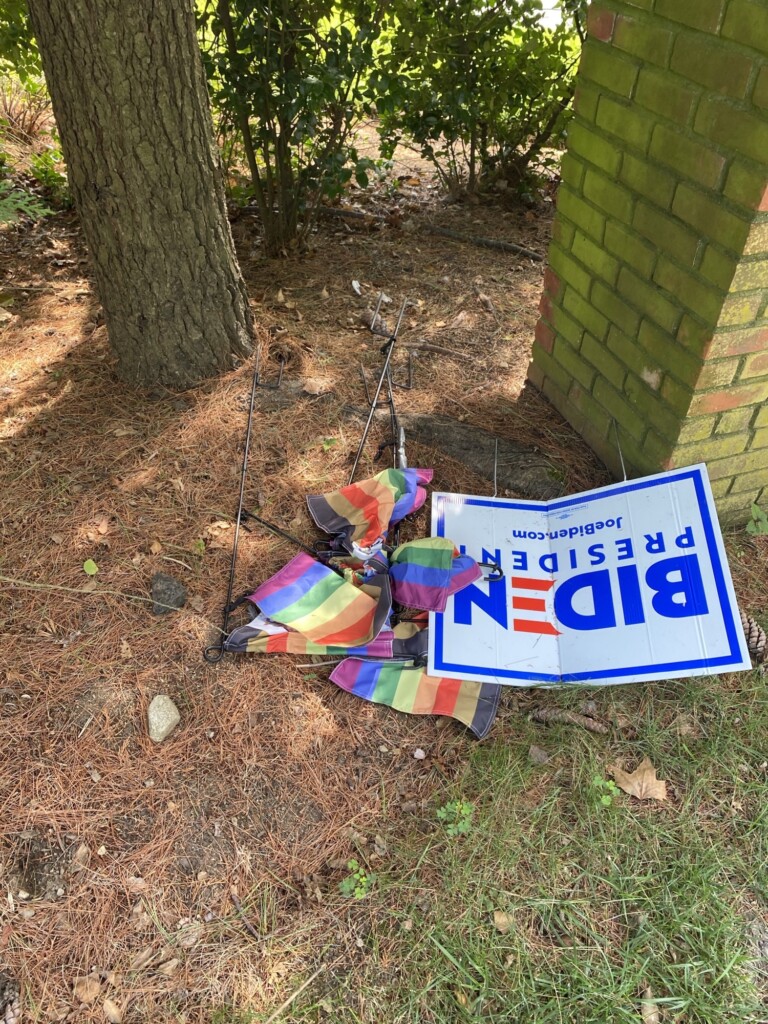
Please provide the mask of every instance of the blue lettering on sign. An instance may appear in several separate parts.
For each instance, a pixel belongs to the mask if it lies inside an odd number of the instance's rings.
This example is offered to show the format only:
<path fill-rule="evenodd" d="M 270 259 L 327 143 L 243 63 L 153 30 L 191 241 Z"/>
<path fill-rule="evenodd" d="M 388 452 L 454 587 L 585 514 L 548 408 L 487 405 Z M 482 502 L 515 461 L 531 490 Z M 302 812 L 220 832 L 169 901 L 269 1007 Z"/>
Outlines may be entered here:
<path fill-rule="evenodd" d="M 473 583 L 454 594 L 454 622 L 463 625 L 472 625 L 472 606 L 477 605 L 479 609 L 492 618 L 504 629 L 508 629 L 508 619 L 505 580 L 489 580 L 487 594 Z M 492 554 L 482 548 L 481 561 L 491 562 L 501 566 L 501 552 L 497 548 Z M 460 547 L 462 554 L 466 553 L 465 544 Z"/>
<path fill-rule="evenodd" d="M 652 605 L 657 614 L 671 618 L 679 618 L 708 614 L 708 607 L 698 557 L 694 555 L 681 555 L 660 560 L 649 567 L 646 573 L 646 583 L 655 592 L 651 600 Z M 670 579 L 673 575 L 680 577 L 676 580 Z"/>
<path fill-rule="evenodd" d="M 611 589 L 610 572 L 607 568 L 577 575 L 565 580 L 554 592 L 554 611 L 558 623 L 572 629 L 583 630 L 615 627 L 616 621 Z M 573 607 L 573 600 L 575 595 L 586 590 L 590 590 L 593 608 L 592 613 L 586 614 L 576 611 Z"/>

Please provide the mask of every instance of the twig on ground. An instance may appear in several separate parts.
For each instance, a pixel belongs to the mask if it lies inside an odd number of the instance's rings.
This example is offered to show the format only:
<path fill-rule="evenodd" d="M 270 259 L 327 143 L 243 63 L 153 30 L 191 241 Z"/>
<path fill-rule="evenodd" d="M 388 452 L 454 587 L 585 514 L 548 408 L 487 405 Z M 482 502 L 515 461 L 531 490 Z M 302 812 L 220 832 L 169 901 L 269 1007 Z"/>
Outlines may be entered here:
<path fill-rule="evenodd" d="M 282 1014 L 309 985 L 327 968 L 324 963 L 298 988 L 284 1002 L 263 1024 L 273 1024 Z"/>
<path fill-rule="evenodd" d="M 529 717 L 533 721 L 545 724 L 555 723 L 579 726 L 591 732 L 602 734 L 608 734 L 610 730 L 608 726 L 592 718 L 568 710 L 557 708 L 536 708 Z"/>

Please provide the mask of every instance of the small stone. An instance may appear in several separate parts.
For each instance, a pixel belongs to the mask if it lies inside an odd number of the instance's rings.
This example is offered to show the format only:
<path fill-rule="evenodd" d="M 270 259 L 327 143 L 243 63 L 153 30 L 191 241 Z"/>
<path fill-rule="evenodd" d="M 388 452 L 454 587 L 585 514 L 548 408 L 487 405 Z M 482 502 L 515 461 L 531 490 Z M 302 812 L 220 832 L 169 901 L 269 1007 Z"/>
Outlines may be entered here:
<path fill-rule="evenodd" d="M 154 602 L 152 610 L 154 615 L 164 615 L 183 607 L 187 599 L 187 592 L 185 587 L 172 576 L 164 573 L 157 573 L 152 577 L 151 586 L 151 595 Z"/>
<path fill-rule="evenodd" d="M 420 748 L 416 748 L 413 752 L 413 757 L 418 760 L 423 760 L 426 758 L 426 754 L 424 750 Z"/>
<path fill-rule="evenodd" d="M 168 695 L 157 695 L 151 702 L 148 709 L 148 729 L 150 738 L 156 743 L 161 743 L 174 731 L 181 719 L 180 711 Z"/>
<path fill-rule="evenodd" d="M 531 761 L 536 764 L 546 764 L 550 759 L 550 755 L 542 748 L 536 745 L 532 745 L 529 750 L 528 754 Z"/>

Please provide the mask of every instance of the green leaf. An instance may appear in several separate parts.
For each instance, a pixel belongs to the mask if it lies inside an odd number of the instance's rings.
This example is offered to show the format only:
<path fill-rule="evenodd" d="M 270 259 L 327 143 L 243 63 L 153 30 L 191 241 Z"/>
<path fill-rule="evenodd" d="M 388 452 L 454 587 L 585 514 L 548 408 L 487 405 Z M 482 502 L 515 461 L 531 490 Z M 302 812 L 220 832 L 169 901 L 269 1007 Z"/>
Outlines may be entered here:
<path fill-rule="evenodd" d="M 95 576 L 99 571 L 98 565 L 91 559 L 87 559 L 83 564 L 83 571 L 89 576 Z"/>

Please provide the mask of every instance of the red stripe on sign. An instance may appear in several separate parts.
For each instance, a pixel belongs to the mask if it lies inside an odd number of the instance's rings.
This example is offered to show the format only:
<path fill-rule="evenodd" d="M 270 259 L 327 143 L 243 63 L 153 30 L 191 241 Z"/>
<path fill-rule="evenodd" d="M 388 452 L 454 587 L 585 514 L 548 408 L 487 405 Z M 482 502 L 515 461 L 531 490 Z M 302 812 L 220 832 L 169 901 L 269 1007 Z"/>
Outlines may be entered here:
<path fill-rule="evenodd" d="M 560 635 L 560 631 L 556 629 L 552 623 L 541 620 L 513 619 L 513 630 L 517 631 L 541 634 L 546 635 Z"/>
<path fill-rule="evenodd" d="M 512 601 L 512 607 L 516 609 L 534 611 L 545 611 L 546 607 L 545 601 L 540 598 L 531 598 L 527 597 L 513 596 Z"/>
<path fill-rule="evenodd" d="M 547 591 L 555 584 L 553 579 L 548 580 L 515 576 L 511 576 L 511 584 L 512 588 L 530 589 L 541 591 Z"/>

